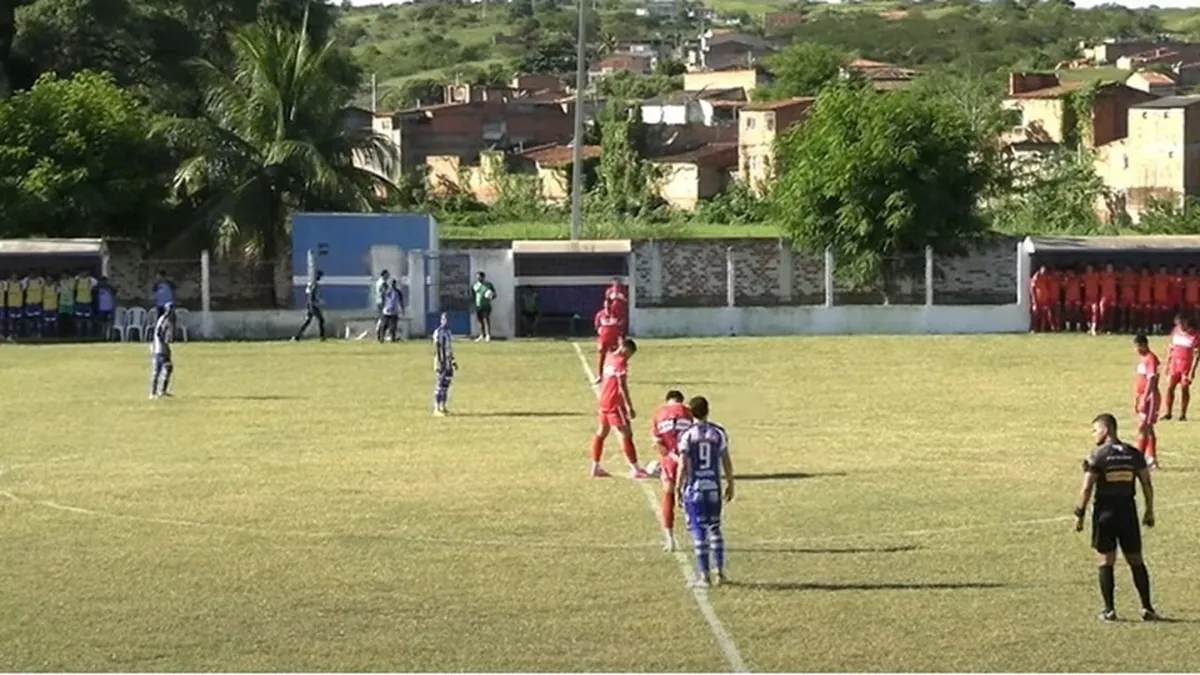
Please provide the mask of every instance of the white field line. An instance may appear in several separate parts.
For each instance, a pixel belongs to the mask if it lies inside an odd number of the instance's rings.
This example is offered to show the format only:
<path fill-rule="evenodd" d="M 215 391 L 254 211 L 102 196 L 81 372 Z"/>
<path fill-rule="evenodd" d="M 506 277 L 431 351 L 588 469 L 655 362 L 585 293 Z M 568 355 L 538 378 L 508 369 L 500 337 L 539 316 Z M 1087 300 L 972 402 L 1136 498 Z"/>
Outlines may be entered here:
<path fill-rule="evenodd" d="M 749 670 L 732 638 L 716 613 L 708 597 L 707 589 L 693 586 L 692 591 L 696 604 L 707 623 L 722 653 L 733 672 L 744 673 Z M 640 485 L 655 525 L 659 523 L 658 501 L 654 490 L 648 482 L 642 481 Z M 595 394 L 599 395 L 599 388 L 594 384 L 595 374 L 592 370 L 584 353 L 577 342 L 572 342 L 573 346 L 589 385 Z M 692 579 L 692 565 L 686 554 L 677 550 L 674 555 L 685 583 Z"/>

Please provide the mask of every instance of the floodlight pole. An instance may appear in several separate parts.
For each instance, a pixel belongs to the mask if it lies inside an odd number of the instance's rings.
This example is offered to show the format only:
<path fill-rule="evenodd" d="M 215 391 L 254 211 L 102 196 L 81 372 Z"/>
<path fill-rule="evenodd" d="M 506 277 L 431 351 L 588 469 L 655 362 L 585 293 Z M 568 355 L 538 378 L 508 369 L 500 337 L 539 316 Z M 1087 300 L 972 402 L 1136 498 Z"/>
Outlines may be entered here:
<path fill-rule="evenodd" d="M 570 232 L 572 240 L 580 240 L 582 233 L 582 192 L 584 151 L 584 91 L 587 85 L 586 41 L 586 18 L 587 0 L 579 0 L 578 17 L 576 89 L 575 96 L 572 187 L 571 196 L 572 203 Z"/>

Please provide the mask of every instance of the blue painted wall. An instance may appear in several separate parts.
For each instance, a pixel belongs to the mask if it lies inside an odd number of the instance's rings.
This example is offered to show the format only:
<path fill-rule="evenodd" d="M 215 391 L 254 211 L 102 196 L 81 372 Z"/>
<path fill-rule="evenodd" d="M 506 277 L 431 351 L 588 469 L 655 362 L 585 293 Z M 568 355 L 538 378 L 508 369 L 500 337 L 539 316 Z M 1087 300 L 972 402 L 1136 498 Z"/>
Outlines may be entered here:
<path fill-rule="evenodd" d="M 427 214 L 406 213 L 355 214 L 339 213 L 300 213 L 293 217 L 292 233 L 294 277 L 304 277 L 307 269 L 307 251 L 325 245 L 329 253 L 317 258 L 317 267 L 328 277 L 370 277 L 372 273 L 370 254 L 373 245 L 396 245 L 404 256 L 410 250 L 429 250 L 436 247 L 437 234 L 435 221 Z M 327 309 L 362 309 L 370 282 L 364 280 L 363 286 L 351 286 L 327 284 L 321 290 Z M 293 283 L 293 303 L 296 308 L 304 307 L 304 283 Z"/>

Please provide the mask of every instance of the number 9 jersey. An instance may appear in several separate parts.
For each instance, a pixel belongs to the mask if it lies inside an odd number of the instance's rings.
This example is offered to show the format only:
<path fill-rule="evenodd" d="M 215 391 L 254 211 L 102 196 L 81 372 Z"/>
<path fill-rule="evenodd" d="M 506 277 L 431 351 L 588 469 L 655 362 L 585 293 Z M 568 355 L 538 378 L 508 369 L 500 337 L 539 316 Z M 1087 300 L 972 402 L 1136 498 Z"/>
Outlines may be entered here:
<path fill-rule="evenodd" d="M 678 443 L 680 455 L 685 457 L 683 475 L 679 476 L 682 486 L 684 506 L 691 523 L 700 526 L 720 524 L 722 497 L 721 485 L 723 460 L 729 449 L 728 436 L 724 428 L 717 424 L 707 421 L 698 421 L 680 435 Z"/>

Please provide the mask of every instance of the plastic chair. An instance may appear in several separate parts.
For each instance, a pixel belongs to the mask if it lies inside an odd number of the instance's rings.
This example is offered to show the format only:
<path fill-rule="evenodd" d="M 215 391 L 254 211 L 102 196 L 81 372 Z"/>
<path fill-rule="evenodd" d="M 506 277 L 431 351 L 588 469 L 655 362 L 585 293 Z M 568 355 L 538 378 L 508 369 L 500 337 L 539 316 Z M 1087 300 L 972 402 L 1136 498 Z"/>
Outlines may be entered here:
<path fill-rule="evenodd" d="M 114 313 L 113 323 L 106 338 L 111 341 L 112 336 L 115 334 L 120 342 L 125 342 L 127 338 L 126 331 L 127 326 L 128 310 L 122 307 L 118 307 Z"/>
<path fill-rule="evenodd" d="M 133 341 L 132 335 L 135 330 L 138 335 L 138 340 L 142 341 L 147 334 L 145 323 L 146 325 L 147 312 L 144 308 L 138 307 L 132 307 L 127 310 L 124 328 L 124 339 L 127 341 Z"/>
<path fill-rule="evenodd" d="M 147 310 L 145 317 L 142 334 L 142 340 L 145 342 L 149 342 L 153 339 L 154 329 L 158 317 L 156 312 Z"/>
<path fill-rule="evenodd" d="M 189 310 L 185 308 L 176 308 L 176 314 L 177 318 L 176 323 L 176 330 L 181 336 L 184 342 L 188 342 L 188 329 L 186 324 Z"/>

